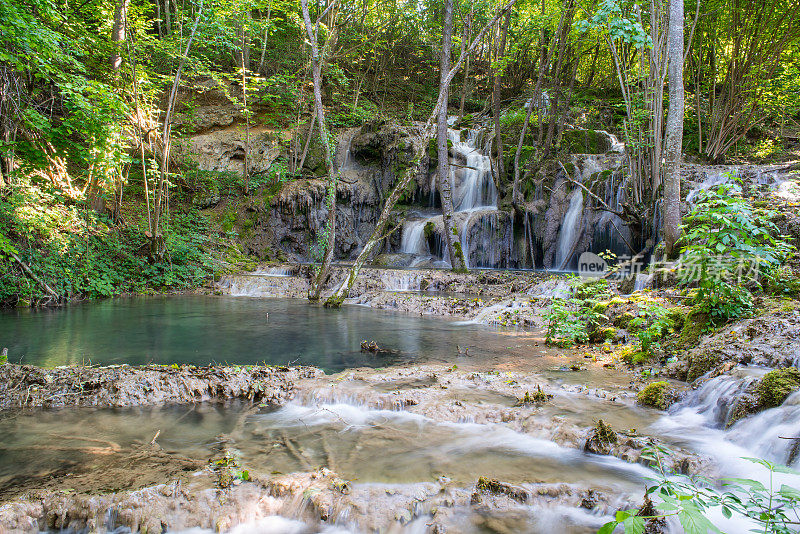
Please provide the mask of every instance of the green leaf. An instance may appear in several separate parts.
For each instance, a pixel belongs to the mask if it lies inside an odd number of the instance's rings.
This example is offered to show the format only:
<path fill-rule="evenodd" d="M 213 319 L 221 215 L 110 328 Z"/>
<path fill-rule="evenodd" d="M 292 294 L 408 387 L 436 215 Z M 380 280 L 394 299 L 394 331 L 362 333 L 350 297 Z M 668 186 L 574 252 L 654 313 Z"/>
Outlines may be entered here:
<path fill-rule="evenodd" d="M 641 517 L 637 516 L 629 516 L 623 523 L 625 534 L 643 534 L 645 529 L 645 519 Z"/>

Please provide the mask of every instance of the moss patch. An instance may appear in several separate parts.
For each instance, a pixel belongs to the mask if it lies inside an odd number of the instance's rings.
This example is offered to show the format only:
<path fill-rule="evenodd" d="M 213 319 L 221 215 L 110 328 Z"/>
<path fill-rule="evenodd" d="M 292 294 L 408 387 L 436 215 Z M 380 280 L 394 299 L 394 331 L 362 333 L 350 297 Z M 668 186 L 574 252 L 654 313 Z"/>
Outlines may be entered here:
<path fill-rule="evenodd" d="M 787 397 L 794 391 L 800 388 L 800 370 L 793 367 L 776 369 L 769 372 L 762 378 L 756 390 L 761 409 L 776 407 L 782 404 Z"/>
<path fill-rule="evenodd" d="M 648 406 L 662 410 L 665 410 L 678 399 L 678 395 L 667 381 L 659 381 L 650 383 L 637 394 L 637 402 L 642 405 Z"/>

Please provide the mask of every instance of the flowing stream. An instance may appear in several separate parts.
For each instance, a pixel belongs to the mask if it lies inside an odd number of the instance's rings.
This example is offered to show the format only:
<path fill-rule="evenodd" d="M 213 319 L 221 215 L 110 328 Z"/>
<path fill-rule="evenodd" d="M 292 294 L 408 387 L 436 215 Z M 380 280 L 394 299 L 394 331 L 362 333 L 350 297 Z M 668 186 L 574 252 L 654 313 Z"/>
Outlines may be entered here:
<path fill-rule="evenodd" d="M 800 467 L 794 442 L 780 437 L 797 435 L 800 412 L 800 393 L 793 394 L 783 405 L 725 427 L 732 398 L 765 372 L 751 367 L 710 380 L 666 414 L 639 407 L 626 395 L 627 375 L 606 368 L 567 373 L 558 369 L 569 361 L 565 352 L 544 347 L 532 333 L 385 312 L 352 306 L 334 312 L 292 300 L 199 297 L 121 299 L 82 305 L 59 311 L 1 313 L 0 344 L 9 347 L 12 360 L 51 366 L 91 361 L 97 363 L 289 363 L 315 364 L 332 371 L 361 366 L 383 366 L 399 363 L 440 363 L 474 370 L 472 378 L 441 387 L 440 377 L 411 373 L 407 380 L 381 379 L 380 369 L 372 386 L 343 374 L 333 384 L 304 390 L 284 407 L 249 410 L 241 404 L 116 409 L 66 409 L 23 412 L 0 420 L 0 499 L 23 481 L 70 472 L 80 476 L 91 472 L 99 458 L 112 459 L 156 436 L 163 450 L 207 463 L 222 446 L 234 451 L 244 466 L 261 473 L 307 472 L 324 465 L 352 483 L 356 494 L 420 491 L 439 479 L 457 487 L 470 486 L 480 475 L 518 485 L 535 493 L 544 484 L 565 484 L 572 488 L 593 488 L 614 499 L 588 508 L 537 500 L 516 506 L 511 524 L 508 511 L 454 510 L 455 531 L 479 534 L 491 523 L 518 532 L 559 532 L 591 534 L 619 507 L 639 500 L 650 469 L 612 457 L 583 452 L 581 435 L 571 437 L 569 428 L 587 428 L 602 418 L 618 429 L 636 429 L 638 435 L 659 437 L 664 443 L 712 458 L 723 476 L 765 477 L 763 470 L 740 457 L 756 456 Z M 508 370 L 524 368 L 535 372 L 554 399 L 529 413 L 518 426 L 505 424 L 497 414 L 514 409 L 517 398 L 502 389 L 514 381 Z M 358 532 L 345 516 L 322 528 L 303 523 L 299 513 L 265 518 L 238 527 L 232 532 Z M 415 413 L 403 395 L 428 389 L 441 395 L 427 413 Z M 399 532 L 424 533 L 433 512 L 421 506 Z M 373 339 L 394 353 L 384 358 L 359 352 L 361 339 Z M 745 532 L 746 525 L 719 520 L 728 533 Z M 394 287 L 414 284 L 409 280 L 385 281 Z M 455 347 L 471 347 L 470 357 L 460 356 Z M 465 415 L 451 416 L 466 405 Z M 623 401 L 607 399 L 620 394 Z"/>

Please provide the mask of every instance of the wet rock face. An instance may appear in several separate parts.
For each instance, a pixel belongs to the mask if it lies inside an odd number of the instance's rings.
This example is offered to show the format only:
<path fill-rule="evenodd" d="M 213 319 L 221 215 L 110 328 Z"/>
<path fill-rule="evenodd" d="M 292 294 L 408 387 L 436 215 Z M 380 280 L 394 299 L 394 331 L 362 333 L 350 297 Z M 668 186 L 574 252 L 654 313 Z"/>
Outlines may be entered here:
<path fill-rule="evenodd" d="M 335 258 L 340 259 L 354 259 L 367 241 L 383 208 L 383 201 L 394 184 L 399 172 L 411 162 L 412 146 L 407 134 L 399 127 L 390 123 L 377 122 L 345 131 L 340 136 L 336 151 L 336 163 L 340 176 L 337 188 L 336 245 Z M 305 170 L 318 177 L 292 180 L 282 185 L 275 197 L 255 206 L 256 218 L 252 236 L 244 242 L 249 252 L 263 258 L 279 250 L 291 261 L 306 261 L 318 253 L 318 237 L 324 229 L 328 214 L 326 206 L 327 174 L 322 147 L 311 145 L 304 166 Z"/>
<path fill-rule="evenodd" d="M 800 312 L 796 310 L 775 312 L 738 322 L 704 338 L 699 345 L 688 352 L 688 379 L 693 380 L 710 371 L 714 371 L 727 362 L 731 362 L 775 368 L 787 367 L 800 365 Z"/>
<path fill-rule="evenodd" d="M 280 404 L 294 395 L 294 382 L 300 378 L 317 376 L 321 371 L 308 367 L 274 367 L 258 366 L 236 367 L 173 367 L 157 366 L 131 367 L 127 366 L 96 368 L 82 367 L 65 367 L 50 369 L 21 365 L 7 364 L 0 366 L 0 410 L 21 407 L 105 406 L 110 407 L 157 405 L 171 403 L 189 403 L 213 400 L 244 399 Z"/>

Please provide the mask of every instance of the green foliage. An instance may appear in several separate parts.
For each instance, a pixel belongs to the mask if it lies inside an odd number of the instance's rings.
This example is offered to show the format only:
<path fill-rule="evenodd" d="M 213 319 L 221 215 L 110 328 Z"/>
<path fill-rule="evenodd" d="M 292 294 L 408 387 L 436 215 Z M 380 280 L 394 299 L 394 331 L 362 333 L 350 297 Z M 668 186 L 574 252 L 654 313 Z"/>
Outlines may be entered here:
<path fill-rule="evenodd" d="M 25 188 L 17 187 L 0 206 L 0 242 L 6 249 L 13 238 L 17 254 L 33 273 L 60 295 L 66 297 L 83 295 L 92 298 L 112 296 L 127 292 L 139 292 L 155 289 L 187 288 L 198 284 L 211 272 L 211 261 L 205 249 L 207 229 L 205 221 L 195 212 L 174 211 L 165 223 L 164 233 L 167 254 L 162 262 L 151 262 L 141 251 L 146 250 L 147 241 L 144 235 L 146 219 L 140 219 L 136 225 L 115 227 L 107 216 L 97 214 L 84 204 L 64 205 L 57 193 L 40 188 Z M 33 302 L 46 296 L 42 287 L 9 257 L 0 255 L 0 303 Z"/>
<path fill-rule="evenodd" d="M 380 116 L 380 111 L 374 103 L 366 98 L 360 99 L 357 107 L 354 107 L 346 105 L 337 112 L 330 113 L 327 118 L 331 126 L 335 128 L 353 127 L 361 125 Z"/>
<path fill-rule="evenodd" d="M 674 332 L 681 327 L 676 324 L 676 318 L 674 314 L 670 313 L 670 309 L 655 303 L 639 303 L 639 314 L 631 320 L 630 327 L 637 332 L 637 337 L 639 340 L 642 351 L 649 355 L 653 355 L 654 351 L 660 348 L 660 342 L 668 335 Z"/>
<path fill-rule="evenodd" d="M 574 287 L 574 297 L 581 300 L 592 299 L 600 299 L 611 295 L 609 288 L 609 281 L 605 279 L 599 278 L 590 281 L 580 282 L 580 279 L 575 279 L 572 284 Z"/>
<path fill-rule="evenodd" d="M 626 534 L 645 534 L 648 522 L 673 517 L 677 518 L 686 534 L 707 534 L 711 532 L 722 533 L 709 519 L 709 511 L 718 508 L 727 519 L 736 514 L 748 518 L 757 528 L 751 531 L 767 534 L 789 534 L 797 531 L 797 518 L 800 513 L 800 489 L 784 484 L 776 488 L 775 473 L 800 474 L 792 469 L 760 459 L 748 458 L 744 459 L 764 467 L 769 472 L 769 482 L 765 484 L 757 480 L 729 478 L 725 479 L 725 491 L 716 490 L 714 481 L 703 477 L 691 477 L 665 469 L 663 458 L 671 456 L 672 451 L 660 446 L 650 446 L 643 451 L 642 458 L 650 462 L 657 469 L 657 478 L 652 478 L 646 494 L 654 504 L 638 509 L 621 510 L 617 512 L 614 520 L 604 525 L 598 530 L 598 534 L 612 534 L 620 524 Z"/>
<path fill-rule="evenodd" d="M 606 317 L 601 313 L 595 310 L 592 302 L 573 298 L 569 299 L 553 299 L 550 306 L 544 315 L 547 322 L 546 343 L 552 345 L 562 347 L 568 347 L 577 343 L 581 344 L 589 342 L 589 333 Z"/>
<path fill-rule="evenodd" d="M 592 29 L 602 29 L 608 32 L 610 38 L 615 41 L 620 40 L 638 47 L 653 47 L 652 39 L 644 29 L 640 22 L 636 21 L 633 14 L 627 14 L 623 12 L 623 3 L 618 0 L 603 0 L 598 7 L 596 13 L 588 20 L 578 21 L 575 25 L 578 30 L 583 32 Z"/>
<path fill-rule="evenodd" d="M 693 302 L 698 309 L 709 314 L 712 321 L 717 324 L 746 315 L 752 309 L 752 296 L 746 285 L 755 283 L 777 271 L 793 249 L 770 220 L 773 214 L 765 210 L 757 210 L 738 194 L 736 186 L 721 186 L 703 192 L 694 208 L 685 221 L 682 255 L 679 267 L 679 277 L 684 284 L 697 283 L 699 289 Z"/>

